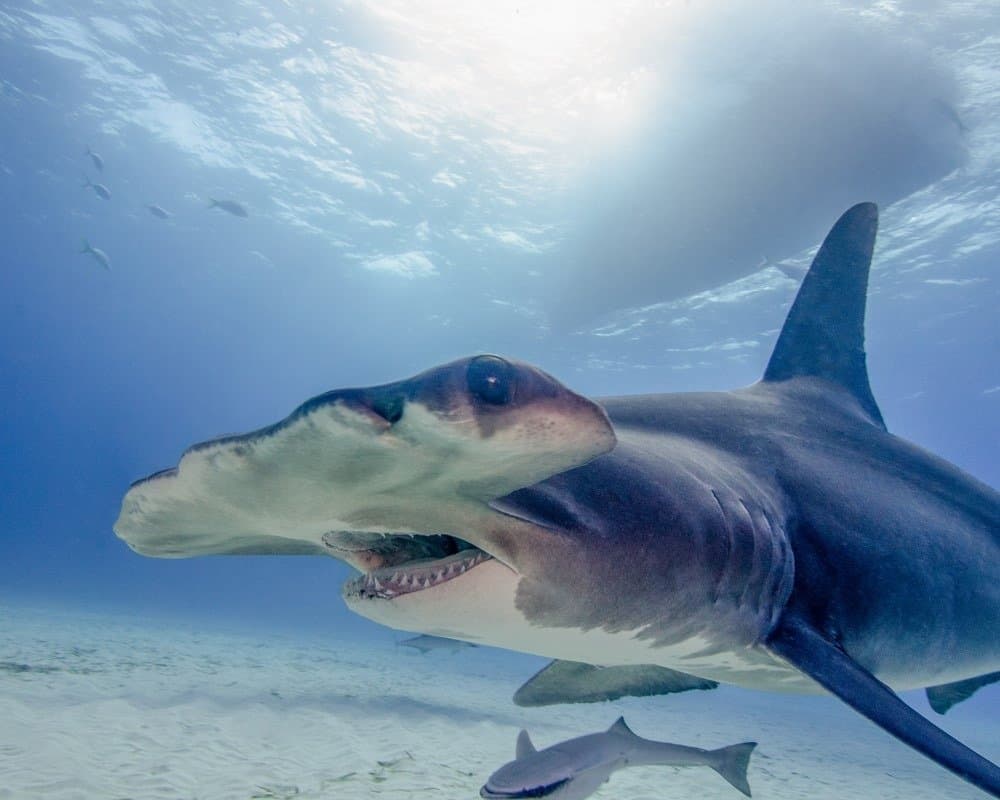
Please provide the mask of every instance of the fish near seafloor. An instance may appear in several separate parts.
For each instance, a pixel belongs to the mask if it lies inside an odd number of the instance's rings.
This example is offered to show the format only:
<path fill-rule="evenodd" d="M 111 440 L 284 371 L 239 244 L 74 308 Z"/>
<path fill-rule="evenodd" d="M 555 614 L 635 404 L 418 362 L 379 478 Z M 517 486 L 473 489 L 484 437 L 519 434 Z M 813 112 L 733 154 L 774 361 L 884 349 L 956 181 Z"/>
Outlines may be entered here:
<path fill-rule="evenodd" d="M 522 729 L 517 740 L 515 759 L 494 772 L 480 791 L 481 797 L 491 800 L 546 797 L 562 800 L 582 800 L 597 791 L 608 780 L 613 772 L 628 766 L 709 766 L 748 798 L 751 792 L 746 773 L 755 742 L 749 742 L 711 750 L 650 740 L 637 736 L 620 717 L 607 731 L 583 736 L 561 742 L 539 751 L 534 746 L 527 732 Z"/>
<path fill-rule="evenodd" d="M 629 681 L 655 692 L 633 669 L 644 664 L 674 675 L 662 692 L 718 681 L 759 689 L 830 692 L 908 745 L 999 798 L 1000 770 L 906 705 L 892 690 L 962 684 L 966 697 L 981 678 L 1000 669 L 1000 494 L 938 457 L 888 432 L 868 384 L 863 331 L 868 274 L 877 226 L 877 209 L 866 202 L 848 210 L 829 232 L 801 286 L 760 383 L 732 391 L 641 395 L 587 400 L 530 365 L 489 355 L 460 360 L 393 384 L 328 392 L 303 404 L 285 420 L 258 431 L 199 444 L 186 451 L 178 466 L 134 483 L 124 499 L 115 532 L 140 554 L 164 557 L 252 553 L 333 555 L 365 573 L 341 589 L 351 610 L 395 628 L 506 647 L 592 666 L 547 703 L 613 695 L 615 667 L 630 666 Z M 589 674 L 602 678 L 604 689 L 588 693 Z"/>
<path fill-rule="evenodd" d="M 242 205 L 236 201 L 224 199 L 218 200 L 210 198 L 209 208 L 218 208 L 225 211 L 230 214 L 238 217 L 245 218 L 249 216 L 247 209 Z"/>
<path fill-rule="evenodd" d="M 476 645 L 465 641 L 436 636 L 420 635 L 398 642 L 397 645 L 413 648 L 424 654 L 434 651 L 443 651 L 454 653 L 467 648 L 476 647 Z"/>

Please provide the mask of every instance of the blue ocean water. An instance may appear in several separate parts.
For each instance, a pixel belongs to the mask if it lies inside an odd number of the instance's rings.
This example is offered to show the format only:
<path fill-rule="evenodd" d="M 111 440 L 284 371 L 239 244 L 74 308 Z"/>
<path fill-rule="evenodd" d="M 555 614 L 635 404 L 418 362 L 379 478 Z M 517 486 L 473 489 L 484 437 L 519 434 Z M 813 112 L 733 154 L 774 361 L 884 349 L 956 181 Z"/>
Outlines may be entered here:
<path fill-rule="evenodd" d="M 388 635 L 344 609 L 338 587 L 353 571 L 336 561 L 296 557 L 153 559 L 137 557 L 110 530 L 129 482 L 174 463 L 189 443 L 272 423 L 320 391 L 393 381 L 468 353 L 498 352 L 537 364 L 583 395 L 735 388 L 758 379 L 811 251 L 840 212 L 856 201 L 877 200 L 884 214 L 870 290 L 867 342 L 872 386 L 890 430 L 938 453 L 993 487 L 1000 485 L 1000 327 L 997 322 L 1000 239 L 1000 20 L 988 4 L 954 2 L 838 3 L 804 9 L 790 3 L 654 4 L 501 3 L 474 9 L 461 3 L 53 2 L 14 0 L 0 7 L 0 532 L 0 600 L 7 603 L 173 616 L 382 638 Z M 242 203 L 246 219 L 209 206 L 211 198 Z M 971 702 L 1000 711 L 995 686 Z M 85 239 L 108 256 L 110 269 L 80 249 Z M 83 184 L 85 179 L 108 187 L 108 200 Z"/>

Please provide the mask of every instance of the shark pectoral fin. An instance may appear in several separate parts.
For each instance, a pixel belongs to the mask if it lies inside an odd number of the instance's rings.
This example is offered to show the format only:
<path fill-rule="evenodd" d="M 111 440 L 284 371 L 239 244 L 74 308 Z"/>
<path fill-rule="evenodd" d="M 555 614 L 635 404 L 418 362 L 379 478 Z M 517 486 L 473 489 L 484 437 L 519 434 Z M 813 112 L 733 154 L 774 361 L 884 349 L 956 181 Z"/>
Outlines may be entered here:
<path fill-rule="evenodd" d="M 613 700 L 627 696 L 648 696 L 675 693 L 697 689 L 702 690 L 713 689 L 719 686 L 716 682 L 653 665 L 632 665 L 612 667 L 600 667 L 576 662 L 556 660 L 541 670 L 518 689 L 513 699 L 518 706 L 540 706 L 567 703 L 586 703 Z"/>
<path fill-rule="evenodd" d="M 788 661 L 861 714 L 919 752 L 973 784 L 996 797 L 1000 797 L 1000 768 L 942 730 L 905 703 L 888 687 L 859 665 L 839 647 L 826 639 L 809 624 L 793 617 L 781 621 L 767 642 L 768 648 Z"/>
<path fill-rule="evenodd" d="M 932 709 L 939 714 L 944 714 L 953 706 L 969 698 L 979 689 L 990 684 L 1000 681 L 1000 672 L 995 672 L 956 682 L 928 687 L 926 691 L 927 698 Z"/>

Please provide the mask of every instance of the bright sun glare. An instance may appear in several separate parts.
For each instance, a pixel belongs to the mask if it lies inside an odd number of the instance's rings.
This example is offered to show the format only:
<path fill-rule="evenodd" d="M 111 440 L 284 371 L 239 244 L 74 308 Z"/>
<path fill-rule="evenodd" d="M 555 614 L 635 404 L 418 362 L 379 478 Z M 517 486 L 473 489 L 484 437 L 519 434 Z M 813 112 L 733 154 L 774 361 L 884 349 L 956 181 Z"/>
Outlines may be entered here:
<path fill-rule="evenodd" d="M 470 3 L 459 0 L 397 0 L 390 2 L 372 0 L 368 7 L 395 34 L 414 46 L 422 61 L 440 72 L 410 87 L 418 93 L 445 89 L 452 93 L 456 112 L 473 115 L 493 115 L 507 130 L 528 141 L 569 144 L 583 126 L 591 138 L 613 136 L 628 128 L 638 111 L 642 94 L 651 76 L 632 51 L 629 40 L 648 18 L 662 22 L 664 9 L 672 6 L 632 1 L 617 3 L 589 0 L 500 0 L 488 3 Z"/>

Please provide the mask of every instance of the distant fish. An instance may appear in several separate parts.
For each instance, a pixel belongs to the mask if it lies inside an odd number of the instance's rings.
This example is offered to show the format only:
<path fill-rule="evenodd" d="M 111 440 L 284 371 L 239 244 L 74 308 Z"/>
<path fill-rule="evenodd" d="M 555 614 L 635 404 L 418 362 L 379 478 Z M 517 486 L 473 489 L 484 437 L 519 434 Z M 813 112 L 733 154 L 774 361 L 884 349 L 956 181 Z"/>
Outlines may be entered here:
<path fill-rule="evenodd" d="M 172 214 L 157 204 L 148 204 L 144 207 L 155 217 L 166 220 L 173 216 Z"/>
<path fill-rule="evenodd" d="M 448 638 L 429 635 L 420 635 L 398 642 L 399 646 L 407 646 L 418 650 L 423 654 L 436 650 L 455 653 L 462 649 L 472 647 L 478 647 L 475 644 L 463 641 Z"/>
<path fill-rule="evenodd" d="M 235 216 L 246 218 L 249 216 L 247 209 L 238 202 L 231 200 L 218 200 L 210 198 L 209 208 L 219 208 Z"/>
<path fill-rule="evenodd" d="M 107 270 L 111 269 L 110 257 L 102 249 L 93 247 L 88 240 L 84 239 L 82 248 L 80 251 L 81 254 L 89 254 L 103 267 Z"/>
<path fill-rule="evenodd" d="M 506 764 L 492 774 L 479 793 L 489 800 L 548 797 L 564 800 L 582 800 L 597 791 L 609 778 L 614 771 L 626 766 L 660 765 L 665 766 L 709 766 L 747 797 L 751 794 L 746 772 L 750 757 L 756 743 L 751 742 L 710 750 L 644 739 L 633 733 L 620 717 L 607 731 L 567 740 L 540 751 L 535 749 L 527 732 L 522 729 L 517 741 L 515 760 Z"/>
<path fill-rule="evenodd" d="M 85 188 L 92 188 L 97 195 L 103 199 L 107 200 L 111 200 L 111 192 L 104 184 L 92 182 L 85 176 L 83 186 Z"/>
<path fill-rule="evenodd" d="M 88 144 L 85 154 L 90 157 L 95 167 L 99 172 L 103 172 L 104 166 L 104 161 L 102 157 L 91 149 Z"/>

